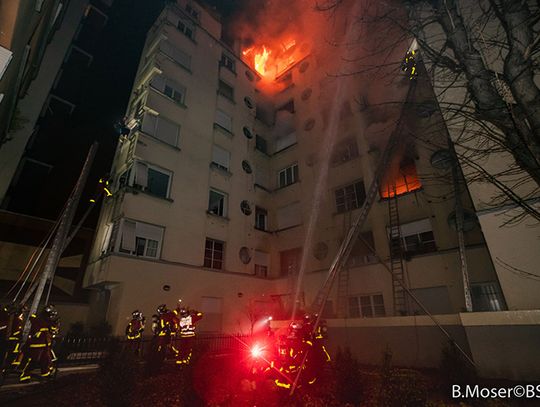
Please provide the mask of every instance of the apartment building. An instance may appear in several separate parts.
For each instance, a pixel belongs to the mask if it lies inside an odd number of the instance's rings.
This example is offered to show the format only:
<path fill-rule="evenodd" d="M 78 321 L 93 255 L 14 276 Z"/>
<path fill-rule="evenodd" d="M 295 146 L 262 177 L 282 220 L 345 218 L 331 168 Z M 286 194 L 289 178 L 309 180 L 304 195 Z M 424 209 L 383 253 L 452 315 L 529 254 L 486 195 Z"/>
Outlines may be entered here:
<path fill-rule="evenodd" d="M 392 261 L 391 247 L 400 246 L 401 271 L 406 285 L 432 314 L 455 314 L 465 309 L 462 268 L 455 224 L 456 198 L 465 209 L 466 226 L 464 251 L 476 311 L 501 310 L 506 306 L 466 188 L 450 172 L 446 129 L 432 104 L 429 83 L 420 79 L 412 96 L 407 94 L 412 81 L 395 67 L 379 74 L 341 75 L 344 55 L 326 39 L 331 35 L 341 39 L 354 34 L 347 27 L 347 13 L 337 16 L 334 24 L 327 24 L 320 13 L 305 11 L 311 24 L 319 29 L 282 46 L 285 63 L 275 65 L 270 79 L 259 73 L 242 44 L 227 44 L 221 40 L 221 25 L 215 14 L 196 2 L 179 1 L 166 7 L 147 35 L 126 117 L 131 132 L 119 144 L 111 172 L 116 193 L 104 204 L 83 285 L 94 290 L 92 318 L 105 318 L 120 335 L 126 319 L 135 308 L 150 316 L 161 302 L 173 307 L 178 300 L 207 314 L 200 327 L 204 331 L 247 332 L 254 315 L 287 313 L 295 306 L 304 309 L 312 303 L 347 231 L 361 208 L 390 135 L 399 130 L 399 142 L 361 235 L 325 307 L 325 317 L 368 318 L 425 313 L 397 287 L 386 267 Z M 398 208 L 400 234 L 390 239 L 390 207 Z M 408 44 L 397 52 L 404 55 Z"/>

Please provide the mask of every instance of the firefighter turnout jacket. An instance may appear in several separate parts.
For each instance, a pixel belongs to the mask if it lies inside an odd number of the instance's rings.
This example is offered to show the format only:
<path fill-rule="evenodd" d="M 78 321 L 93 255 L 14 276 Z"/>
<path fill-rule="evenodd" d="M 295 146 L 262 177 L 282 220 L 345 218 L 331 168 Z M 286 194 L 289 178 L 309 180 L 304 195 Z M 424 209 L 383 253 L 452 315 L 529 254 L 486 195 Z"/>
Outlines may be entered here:
<path fill-rule="evenodd" d="M 128 324 L 125 331 L 127 339 L 130 340 L 136 340 L 141 338 L 145 328 L 145 322 L 144 317 L 142 320 L 138 318 L 132 318 L 130 322 Z"/>
<path fill-rule="evenodd" d="M 203 314 L 197 311 L 191 310 L 187 316 L 180 316 L 179 327 L 179 334 L 181 338 L 191 337 L 195 336 L 195 323 L 202 319 Z"/>

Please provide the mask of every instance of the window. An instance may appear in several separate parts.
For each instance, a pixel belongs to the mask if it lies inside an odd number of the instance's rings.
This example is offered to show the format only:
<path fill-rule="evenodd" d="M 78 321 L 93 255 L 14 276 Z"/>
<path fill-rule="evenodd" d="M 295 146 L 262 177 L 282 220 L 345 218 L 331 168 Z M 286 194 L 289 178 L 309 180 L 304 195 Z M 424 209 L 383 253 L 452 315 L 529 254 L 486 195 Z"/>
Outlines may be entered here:
<path fill-rule="evenodd" d="M 218 216 L 225 217 L 227 213 L 227 195 L 212 189 L 209 192 L 209 201 L 208 212 Z"/>
<path fill-rule="evenodd" d="M 221 80 L 219 80 L 218 93 L 219 94 L 228 99 L 232 101 L 234 101 L 234 89 L 232 86 Z"/>
<path fill-rule="evenodd" d="M 119 251 L 123 253 L 145 257 L 158 258 L 161 249 L 164 227 L 156 226 L 141 222 L 124 219 L 122 223 L 122 229 L 120 239 L 120 244 Z"/>
<path fill-rule="evenodd" d="M 334 149 L 331 159 L 331 164 L 335 166 L 339 165 L 343 163 L 351 160 L 358 157 L 359 155 L 356 141 L 354 137 L 351 137 L 337 144 Z"/>
<path fill-rule="evenodd" d="M 381 198 L 387 198 L 394 197 L 394 195 L 400 195 L 420 189 L 422 185 L 418 176 L 414 159 L 410 158 L 405 158 L 400 164 L 398 169 L 395 171 L 389 171 L 382 179 L 380 192 Z"/>
<path fill-rule="evenodd" d="M 404 224 L 401 225 L 401 229 L 402 243 L 405 251 L 411 255 L 433 252 L 437 250 L 436 244 L 432 230 L 431 224 L 429 219 L 424 219 L 422 220 Z"/>
<path fill-rule="evenodd" d="M 296 113 L 295 112 L 294 100 L 292 99 L 277 109 L 276 110 L 277 112 L 282 111 L 286 111 L 292 114 Z"/>
<path fill-rule="evenodd" d="M 187 54 L 181 50 L 175 47 L 166 41 L 160 41 L 160 51 L 166 55 L 180 65 L 190 71 L 191 65 L 191 57 Z"/>
<path fill-rule="evenodd" d="M 356 209 L 362 206 L 366 197 L 363 181 L 359 181 L 341 188 L 335 190 L 335 200 L 336 204 L 337 212 L 340 213 Z"/>
<path fill-rule="evenodd" d="M 267 169 L 261 166 L 257 166 L 255 169 L 255 184 L 261 187 L 268 189 L 270 186 L 269 177 L 269 173 Z"/>
<path fill-rule="evenodd" d="M 150 164 L 138 161 L 135 165 L 136 170 L 135 172 L 134 187 L 142 190 L 152 195 L 164 198 L 168 198 L 170 193 L 170 188 L 172 173 L 168 171 L 152 165 Z"/>
<path fill-rule="evenodd" d="M 185 102 L 186 88 L 174 81 L 162 75 L 159 75 L 154 77 L 150 83 L 152 87 L 175 101 L 180 104 L 184 104 Z"/>
<path fill-rule="evenodd" d="M 488 282 L 489 283 L 481 283 L 471 284 L 471 293 L 474 309 L 474 311 L 478 312 L 487 311 L 503 311 L 503 303 L 501 295 L 498 289 L 496 284 Z"/>
<path fill-rule="evenodd" d="M 235 60 L 231 57 L 226 54 L 222 54 L 222 56 L 220 62 L 220 66 L 222 66 L 228 69 L 232 72 L 235 73 Z"/>
<path fill-rule="evenodd" d="M 180 31 L 186 36 L 192 40 L 194 40 L 194 36 L 195 28 L 194 24 L 192 22 L 185 19 L 179 19 L 177 27 L 179 31 Z"/>
<path fill-rule="evenodd" d="M 160 116 L 155 116 L 146 112 L 142 122 L 141 131 L 152 136 L 167 144 L 171 145 L 175 147 L 178 145 L 178 141 L 180 129 L 179 125 Z"/>
<path fill-rule="evenodd" d="M 268 276 L 269 254 L 263 251 L 255 250 L 254 257 L 254 274 L 259 277 L 267 278 Z"/>
<path fill-rule="evenodd" d="M 266 154 L 268 153 L 267 146 L 267 141 L 262 137 L 258 135 L 256 135 L 256 140 L 255 149 L 261 152 Z"/>
<path fill-rule="evenodd" d="M 299 202 L 295 202 L 285 206 L 277 209 L 276 216 L 276 225 L 278 230 L 284 229 L 299 225 L 302 223 L 302 218 L 301 207 Z"/>
<path fill-rule="evenodd" d="M 255 213 L 255 228 L 263 231 L 267 230 L 267 210 L 260 207 L 256 206 Z"/>
<path fill-rule="evenodd" d="M 207 237 L 205 245 L 204 267 L 222 270 L 223 269 L 224 253 L 224 242 L 208 238 Z"/>
<path fill-rule="evenodd" d="M 229 132 L 230 133 L 232 133 L 232 117 L 228 114 L 224 112 L 221 110 L 217 109 L 216 111 L 215 124 L 219 126 L 221 128 Z"/>
<path fill-rule="evenodd" d="M 386 315 L 385 310 L 383 296 L 382 294 L 375 294 L 371 295 L 365 295 L 355 296 L 349 297 L 349 317 L 356 318 L 361 317 L 366 318 L 379 317 L 383 317 Z"/>
<path fill-rule="evenodd" d="M 291 249 L 280 252 L 280 275 L 283 276 L 295 275 L 299 272 L 302 253 L 302 247 Z"/>
<path fill-rule="evenodd" d="M 298 166 L 299 165 L 295 164 L 278 172 L 278 187 L 281 188 L 292 184 L 298 181 Z"/>
<path fill-rule="evenodd" d="M 230 152 L 214 144 L 212 154 L 212 164 L 216 167 L 225 171 L 229 171 Z"/>

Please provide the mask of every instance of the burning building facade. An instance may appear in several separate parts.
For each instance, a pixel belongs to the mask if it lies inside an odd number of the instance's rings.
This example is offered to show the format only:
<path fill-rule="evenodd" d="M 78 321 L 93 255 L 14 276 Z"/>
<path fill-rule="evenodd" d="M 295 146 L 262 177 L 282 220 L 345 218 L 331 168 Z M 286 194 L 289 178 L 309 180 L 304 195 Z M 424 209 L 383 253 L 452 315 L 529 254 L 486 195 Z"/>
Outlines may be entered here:
<path fill-rule="evenodd" d="M 410 76 L 401 72 L 399 63 L 411 41 L 402 37 L 403 46 L 376 53 L 392 35 L 391 28 L 382 26 L 365 33 L 353 21 L 360 10 L 343 9 L 331 16 L 294 1 L 300 17 L 265 33 L 263 24 L 246 24 L 238 26 L 246 35 L 229 46 L 221 40 L 221 25 L 211 12 L 195 2 L 182 0 L 167 6 L 149 32 L 126 116 L 131 132 L 119 144 L 111 173 L 114 183 L 114 195 L 104 205 L 84 286 L 97 290 L 94 315 L 104 317 L 120 335 L 133 308 L 152 314 L 159 303 L 175 304 L 178 298 L 208 315 L 200 324 L 203 331 L 245 332 L 252 316 L 307 308 L 317 294 L 340 245 L 363 203 L 391 134 L 397 133 L 397 144 L 362 232 L 326 303 L 324 317 L 374 322 L 379 327 L 400 323 L 390 316 L 422 315 L 426 312 L 397 285 L 389 267 L 431 314 L 447 314 L 447 324 L 459 326 L 455 316 L 466 308 L 461 259 L 466 257 L 474 311 L 501 311 L 506 305 L 467 190 L 461 177 L 450 172 L 446 128 L 432 101 L 428 80 L 419 76 L 412 92 Z M 456 201 L 465 212 L 464 245 L 460 248 L 455 225 Z M 379 71 L 362 69 L 366 55 L 380 59 Z M 358 2 L 350 2 L 351 7 L 364 7 Z"/>

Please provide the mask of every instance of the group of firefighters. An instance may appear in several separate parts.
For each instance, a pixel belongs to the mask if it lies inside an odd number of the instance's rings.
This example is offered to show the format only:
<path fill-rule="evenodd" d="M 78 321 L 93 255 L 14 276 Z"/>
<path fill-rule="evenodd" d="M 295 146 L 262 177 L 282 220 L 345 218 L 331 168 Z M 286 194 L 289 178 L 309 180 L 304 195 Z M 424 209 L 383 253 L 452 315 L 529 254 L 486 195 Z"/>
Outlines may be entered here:
<path fill-rule="evenodd" d="M 58 332 L 59 328 L 58 312 L 53 305 L 46 305 L 38 315 L 34 314 L 29 315 L 30 327 L 26 341 L 23 336 L 25 320 L 26 307 L 15 304 L 11 304 L 0 308 L 0 357 L 2 376 L 8 369 L 20 369 L 20 381 L 24 382 L 31 378 L 30 372 L 34 364 L 39 365 L 41 377 L 45 378 L 54 374 L 56 357 L 53 350 L 54 339 Z"/>
<path fill-rule="evenodd" d="M 153 335 L 152 344 L 152 349 L 157 362 L 162 362 L 166 357 L 170 355 L 174 356 L 176 363 L 180 365 L 189 364 L 192 356 L 193 348 L 193 341 L 195 337 L 195 325 L 202 317 L 203 313 L 179 305 L 173 310 L 169 310 L 165 304 L 161 304 L 157 309 L 157 314 L 152 315 L 152 323 L 151 327 Z M 136 353 L 140 352 L 142 338 L 145 327 L 145 318 L 140 310 L 136 310 L 132 312 L 132 317 L 125 330 L 127 340 L 130 346 Z"/>
<path fill-rule="evenodd" d="M 302 320 L 291 321 L 283 335 L 271 328 L 269 317 L 265 336 L 251 349 L 253 358 L 251 372 L 261 378 L 271 378 L 278 387 L 287 388 L 304 384 L 313 384 L 326 364 L 331 360 L 325 347 L 326 333 L 326 324 L 314 315 L 307 314 Z M 58 312 L 53 305 L 46 305 L 38 315 L 33 314 L 29 316 L 30 328 L 26 341 L 22 341 L 27 308 L 11 304 L 0 309 L 0 358 L 3 375 L 8 369 L 20 369 L 20 381 L 28 381 L 31 377 L 30 372 L 34 365 L 39 365 L 41 377 L 48 377 L 54 374 L 56 357 L 52 347 L 59 328 Z M 196 330 L 196 323 L 202 319 L 202 313 L 179 304 L 174 310 L 169 310 L 165 304 L 161 304 L 152 318 L 151 328 L 153 335 L 151 346 L 153 362 L 161 363 L 168 357 L 172 356 L 178 365 L 187 365 L 191 361 Z M 137 353 L 141 351 L 146 319 L 141 311 L 135 309 L 125 331 L 128 348 Z"/>

